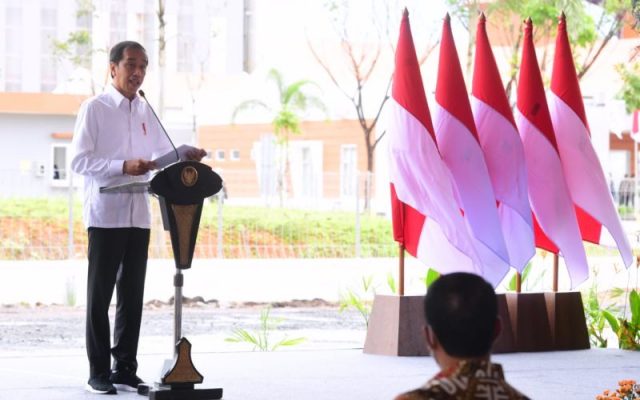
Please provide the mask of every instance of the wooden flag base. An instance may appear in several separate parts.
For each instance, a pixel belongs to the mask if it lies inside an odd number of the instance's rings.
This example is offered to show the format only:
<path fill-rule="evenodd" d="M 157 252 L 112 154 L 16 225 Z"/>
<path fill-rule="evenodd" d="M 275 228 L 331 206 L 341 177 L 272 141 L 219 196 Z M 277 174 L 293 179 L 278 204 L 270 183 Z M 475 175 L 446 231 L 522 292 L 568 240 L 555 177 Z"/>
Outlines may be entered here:
<path fill-rule="evenodd" d="M 503 331 L 494 344 L 493 353 L 521 352 L 534 352 L 587 349 L 590 347 L 588 333 L 581 296 L 580 292 L 556 292 L 540 293 L 507 293 L 498 295 L 499 314 L 503 324 Z"/>
<path fill-rule="evenodd" d="M 505 294 L 497 294 L 498 315 L 501 320 L 501 331 L 499 335 L 496 339 L 493 345 L 492 350 L 493 353 L 508 353 L 516 351 L 516 341 L 511 319 L 509 315 L 509 310 Z"/>
<path fill-rule="evenodd" d="M 544 293 L 505 293 L 506 299 L 515 341 L 515 351 L 522 352 L 532 352 L 549 351 L 553 349 L 553 344 L 551 330 L 549 323 L 546 302 L 546 298 Z"/>
<path fill-rule="evenodd" d="M 590 349 L 590 344 L 588 330 L 582 300 L 581 292 L 556 292 L 554 293 L 545 293 L 545 297 L 547 304 L 547 308 L 554 346 L 554 350 L 573 350 Z"/>
<path fill-rule="evenodd" d="M 424 333 L 425 322 L 423 308 L 424 296 L 375 295 L 374 301 L 369 319 L 366 339 L 363 352 L 369 354 L 400 356 L 424 356 L 429 354 Z"/>
<path fill-rule="evenodd" d="M 492 353 L 559 351 L 589 349 L 590 345 L 581 295 L 579 292 L 540 292 L 538 293 L 506 293 L 497 295 L 498 311 L 502 324 L 502 330 L 493 347 Z M 424 356 L 429 354 L 424 333 L 425 321 L 423 311 L 424 296 L 404 296 L 376 295 L 374 301 L 370 318 L 363 352 L 369 354 L 400 356 Z"/>

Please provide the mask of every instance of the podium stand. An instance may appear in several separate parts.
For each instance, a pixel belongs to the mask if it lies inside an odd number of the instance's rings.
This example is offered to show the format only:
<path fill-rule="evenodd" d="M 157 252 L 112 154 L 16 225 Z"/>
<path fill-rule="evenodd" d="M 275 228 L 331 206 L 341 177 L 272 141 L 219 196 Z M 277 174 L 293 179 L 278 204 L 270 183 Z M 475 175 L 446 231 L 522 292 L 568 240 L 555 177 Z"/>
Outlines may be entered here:
<path fill-rule="evenodd" d="M 164 229 L 170 232 L 171 241 L 176 269 L 173 281 L 175 290 L 174 313 L 174 358 L 165 362 L 162 374 L 161 381 L 151 386 L 143 384 L 138 387 L 138 393 L 147 396 L 152 400 L 216 400 L 222 398 L 223 388 L 194 388 L 194 385 L 202 383 L 203 377 L 196 369 L 191 359 L 191 343 L 181 334 L 182 310 L 182 295 L 183 279 L 182 270 L 190 268 L 193 256 L 204 199 L 217 193 L 222 187 L 222 180 L 209 166 L 195 161 L 183 161 L 170 165 L 159 172 L 148 182 L 134 182 L 99 189 L 102 193 L 125 192 L 149 192 L 156 195 L 159 199 Z"/>

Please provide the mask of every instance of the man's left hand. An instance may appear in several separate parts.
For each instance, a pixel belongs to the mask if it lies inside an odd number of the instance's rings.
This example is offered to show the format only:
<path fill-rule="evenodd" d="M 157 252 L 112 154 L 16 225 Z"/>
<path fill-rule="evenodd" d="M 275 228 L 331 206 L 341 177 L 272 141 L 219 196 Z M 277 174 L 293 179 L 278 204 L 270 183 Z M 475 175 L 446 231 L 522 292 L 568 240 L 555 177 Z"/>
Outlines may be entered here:
<path fill-rule="evenodd" d="M 195 148 L 187 151 L 185 155 L 188 160 L 196 161 L 200 161 L 203 157 L 205 157 L 207 153 L 204 149 L 199 149 Z"/>

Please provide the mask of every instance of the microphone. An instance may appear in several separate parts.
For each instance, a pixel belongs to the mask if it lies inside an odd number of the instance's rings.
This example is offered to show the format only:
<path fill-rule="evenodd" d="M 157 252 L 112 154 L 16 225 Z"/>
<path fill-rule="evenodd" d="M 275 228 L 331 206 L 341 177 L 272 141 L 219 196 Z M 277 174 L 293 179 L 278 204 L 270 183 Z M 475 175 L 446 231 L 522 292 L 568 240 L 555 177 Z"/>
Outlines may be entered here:
<path fill-rule="evenodd" d="M 138 92 L 140 96 L 144 99 L 147 104 L 158 122 L 162 130 L 169 141 L 175 152 L 176 156 L 176 161 L 180 161 L 180 158 L 179 153 L 166 130 L 152 107 L 147 99 L 143 90 L 139 90 Z"/>

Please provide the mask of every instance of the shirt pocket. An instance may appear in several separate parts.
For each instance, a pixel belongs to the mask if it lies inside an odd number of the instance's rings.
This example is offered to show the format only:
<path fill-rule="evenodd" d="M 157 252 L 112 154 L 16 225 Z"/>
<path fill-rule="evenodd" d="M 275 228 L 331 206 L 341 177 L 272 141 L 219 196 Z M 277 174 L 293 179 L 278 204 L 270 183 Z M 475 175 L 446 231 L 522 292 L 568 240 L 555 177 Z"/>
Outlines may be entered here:
<path fill-rule="evenodd" d="M 141 158 L 146 160 L 150 160 L 154 146 L 154 141 L 157 140 L 152 133 L 148 119 L 144 118 L 135 118 L 132 127 L 133 140 L 132 143 L 132 152 L 135 158 Z"/>

